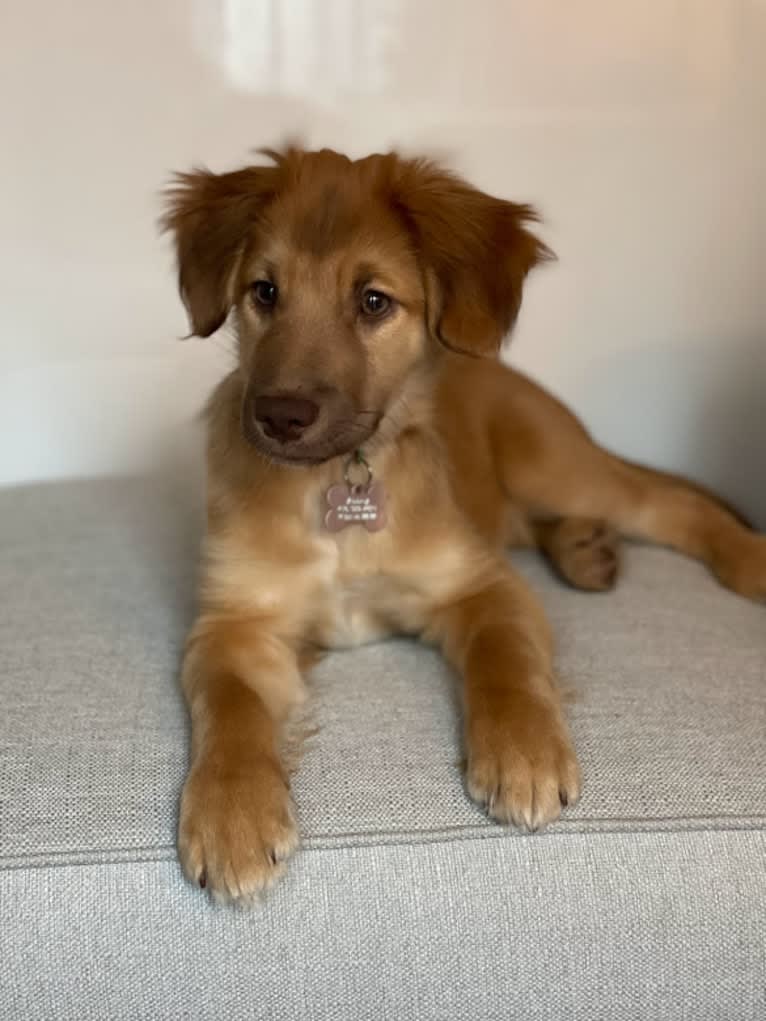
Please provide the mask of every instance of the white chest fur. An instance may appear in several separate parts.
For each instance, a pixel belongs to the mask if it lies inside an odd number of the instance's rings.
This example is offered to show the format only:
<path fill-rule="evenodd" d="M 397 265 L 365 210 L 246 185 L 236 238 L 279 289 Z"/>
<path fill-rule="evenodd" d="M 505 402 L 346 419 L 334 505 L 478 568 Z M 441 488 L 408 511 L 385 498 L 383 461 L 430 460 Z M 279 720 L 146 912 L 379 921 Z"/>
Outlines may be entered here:
<path fill-rule="evenodd" d="M 320 540 L 321 562 L 312 629 L 318 642 L 328 647 L 350 647 L 381 639 L 393 633 L 416 632 L 423 627 L 426 598 L 416 578 L 402 568 L 393 554 L 391 537 L 380 533 L 372 535 L 359 526 L 354 526 L 337 535 L 325 536 Z"/>

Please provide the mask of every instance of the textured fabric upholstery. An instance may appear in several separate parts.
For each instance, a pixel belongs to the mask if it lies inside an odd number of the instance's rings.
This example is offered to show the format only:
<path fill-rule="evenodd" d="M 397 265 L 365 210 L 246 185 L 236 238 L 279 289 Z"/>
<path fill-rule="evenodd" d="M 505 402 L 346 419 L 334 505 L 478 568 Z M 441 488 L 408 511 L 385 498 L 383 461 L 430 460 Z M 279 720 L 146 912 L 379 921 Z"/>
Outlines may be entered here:
<path fill-rule="evenodd" d="M 581 595 L 561 586 L 534 556 L 515 558 L 543 598 L 557 634 L 561 677 L 572 692 L 568 710 L 586 781 L 582 802 L 548 831 L 529 837 L 489 823 L 463 794 L 454 681 L 435 653 L 404 640 L 327 657 L 315 671 L 309 737 L 294 785 L 304 843 L 285 880 L 251 913 L 213 906 L 183 882 L 173 849 L 178 797 L 187 759 L 188 726 L 176 679 L 180 650 L 191 615 L 201 513 L 193 485 L 126 480 L 26 487 L 0 492 L 0 1018 L 440 1019 L 507 1018 L 756 1018 L 766 1011 L 766 611 L 721 590 L 701 567 L 664 551 L 629 549 L 619 590 L 607 596 Z"/>

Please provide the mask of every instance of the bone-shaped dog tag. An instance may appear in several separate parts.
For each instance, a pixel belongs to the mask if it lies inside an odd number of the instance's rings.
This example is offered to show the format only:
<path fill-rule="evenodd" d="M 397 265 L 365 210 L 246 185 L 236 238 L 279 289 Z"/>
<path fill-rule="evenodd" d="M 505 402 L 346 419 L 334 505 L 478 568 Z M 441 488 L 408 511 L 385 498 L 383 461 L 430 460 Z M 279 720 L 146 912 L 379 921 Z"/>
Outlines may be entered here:
<path fill-rule="evenodd" d="M 325 524 L 329 531 L 337 532 L 352 524 L 362 524 L 368 532 L 380 531 L 386 524 L 385 492 L 381 483 L 373 482 L 368 485 L 351 485 L 344 483 L 333 485 L 327 492 L 326 497 L 329 508 L 325 516 Z"/>

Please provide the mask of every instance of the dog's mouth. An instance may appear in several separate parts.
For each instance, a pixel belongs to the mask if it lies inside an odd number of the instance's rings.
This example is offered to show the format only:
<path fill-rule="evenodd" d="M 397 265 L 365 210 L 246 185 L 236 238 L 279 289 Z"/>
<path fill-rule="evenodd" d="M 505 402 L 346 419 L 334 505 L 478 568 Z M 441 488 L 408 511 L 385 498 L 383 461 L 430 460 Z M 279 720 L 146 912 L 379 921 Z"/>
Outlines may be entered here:
<path fill-rule="evenodd" d="M 257 423 L 247 416 L 243 415 L 242 427 L 244 436 L 248 443 L 271 462 L 296 467 L 306 467 L 315 466 L 345 455 L 351 455 L 366 443 L 376 431 L 382 414 L 369 412 L 356 416 L 354 421 L 333 423 L 317 436 L 298 437 L 294 439 L 269 437 Z"/>

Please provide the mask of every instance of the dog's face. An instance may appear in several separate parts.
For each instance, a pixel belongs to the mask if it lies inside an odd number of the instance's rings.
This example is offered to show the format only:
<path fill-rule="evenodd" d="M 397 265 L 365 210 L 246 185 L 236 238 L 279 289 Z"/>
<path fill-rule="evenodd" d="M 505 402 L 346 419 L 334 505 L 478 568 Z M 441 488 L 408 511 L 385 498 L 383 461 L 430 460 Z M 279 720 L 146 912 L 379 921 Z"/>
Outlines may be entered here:
<path fill-rule="evenodd" d="M 329 151 L 309 153 L 291 149 L 284 154 L 270 154 L 275 164 L 215 176 L 203 170 L 180 176 L 170 194 L 165 224 L 176 236 L 181 289 L 195 334 L 207 336 L 219 328 L 234 307 L 244 387 L 241 424 L 247 440 L 274 460 L 297 464 L 318 463 L 362 446 L 401 397 L 405 381 L 430 360 L 440 344 L 475 355 L 495 354 L 518 311 L 523 280 L 530 267 L 551 254 L 523 225 L 535 215 L 530 208 L 491 198 L 426 162 L 401 159 L 392 154 L 355 161 Z"/>
<path fill-rule="evenodd" d="M 424 293 L 418 263 L 402 225 L 380 197 L 360 186 L 345 160 L 318 161 L 298 187 L 288 187 L 264 209 L 261 222 L 242 258 L 236 300 L 241 366 L 247 382 L 242 421 L 247 438 L 270 457 L 299 462 L 317 462 L 358 447 L 373 433 L 413 368 L 426 358 L 429 346 L 424 314 Z"/>

